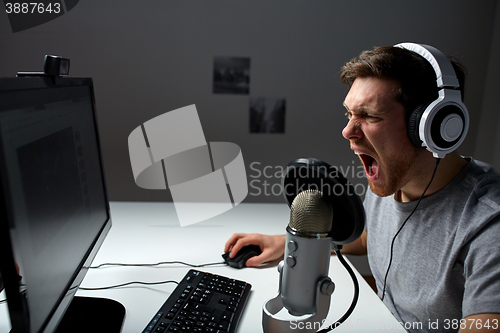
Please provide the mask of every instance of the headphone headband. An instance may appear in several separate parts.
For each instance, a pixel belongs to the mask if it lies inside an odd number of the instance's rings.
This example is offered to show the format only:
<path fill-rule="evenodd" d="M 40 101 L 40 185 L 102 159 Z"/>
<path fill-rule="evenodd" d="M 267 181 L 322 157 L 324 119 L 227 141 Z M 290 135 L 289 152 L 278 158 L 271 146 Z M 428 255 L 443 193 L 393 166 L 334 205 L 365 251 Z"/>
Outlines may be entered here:
<path fill-rule="evenodd" d="M 448 59 L 442 52 L 435 48 L 431 46 L 427 45 L 411 43 L 401 43 L 394 46 L 412 51 L 418 54 L 427 60 L 432 66 L 436 74 L 437 88 L 459 88 L 459 82 L 456 76 L 455 71 L 451 63 Z"/>

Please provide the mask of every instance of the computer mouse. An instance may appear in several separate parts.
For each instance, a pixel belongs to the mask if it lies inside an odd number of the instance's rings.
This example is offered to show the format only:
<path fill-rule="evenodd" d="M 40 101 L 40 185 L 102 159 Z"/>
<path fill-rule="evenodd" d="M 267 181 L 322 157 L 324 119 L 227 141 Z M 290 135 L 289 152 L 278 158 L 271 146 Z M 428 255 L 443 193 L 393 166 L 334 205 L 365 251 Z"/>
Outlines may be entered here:
<path fill-rule="evenodd" d="M 261 254 L 261 250 L 259 246 L 253 245 L 249 245 L 242 247 L 238 252 L 234 258 L 230 258 L 228 253 L 224 253 L 222 256 L 225 261 L 229 266 L 237 268 L 242 268 L 246 266 L 245 264 L 248 259 L 250 258 Z"/>

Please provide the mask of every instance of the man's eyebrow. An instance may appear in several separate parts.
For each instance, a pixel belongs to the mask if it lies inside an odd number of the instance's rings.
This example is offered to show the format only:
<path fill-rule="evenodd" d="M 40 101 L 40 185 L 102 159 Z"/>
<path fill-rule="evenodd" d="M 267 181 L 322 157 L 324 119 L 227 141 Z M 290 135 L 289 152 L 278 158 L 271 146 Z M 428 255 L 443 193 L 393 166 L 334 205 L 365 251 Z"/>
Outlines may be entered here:
<path fill-rule="evenodd" d="M 365 106 L 361 106 L 358 111 L 354 111 L 350 110 L 346 103 L 344 101 L 342 104 L 348 112 L 357 113 L 365 113 L 374 114 L 378 114 L 382 113 L 381 111 L 370 109 L 372 108 L 368 108 Z"/>
<path fill-rule="evenodd" d="M 345 100 L 342 104 L 347 111 L 348 112 L 352 112 L 345 102 Z"/>
<path fill-rule="evenodd" d="M 342 104 L 348 112 L 351 112 L 355 113 L 357 112 L 355 111 L 351 111 L 350 109 L 345 102 L 345 100 Z M 368 111 L 365 107 L 361 107 L 359 111 L 357 113 L 366 113 Z"/>

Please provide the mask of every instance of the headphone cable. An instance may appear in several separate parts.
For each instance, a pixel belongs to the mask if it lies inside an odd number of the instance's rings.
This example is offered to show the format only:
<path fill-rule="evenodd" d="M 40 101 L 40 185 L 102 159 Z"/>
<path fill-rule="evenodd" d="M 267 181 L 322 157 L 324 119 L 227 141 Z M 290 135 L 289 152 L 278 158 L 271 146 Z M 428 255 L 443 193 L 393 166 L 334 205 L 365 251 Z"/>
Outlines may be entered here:
<path fill-rule="evenodd" d="M 385 297 L 386 286 L 387 282 L 388 274 L 392 263 L 393 257 L 393 253 L 394 245 L 396 238 L 399 234 L 408 221 L 415 212 L 421 201 L 431 184 L 433 180 L 437 170 L 438 165 L 441 159 L 440 158 L 436 158 L 435 165 L 432 175 L 432 176 L 428 184 L 424 190 L 417 203 L 412 211 L 405 220 L 401 226 L 396 233 L 392 240 L 390 250 L 390 258 L 389 262 L 384 279 L 383 289 L 382 294 L 381 300 L 383 301 Z"/>

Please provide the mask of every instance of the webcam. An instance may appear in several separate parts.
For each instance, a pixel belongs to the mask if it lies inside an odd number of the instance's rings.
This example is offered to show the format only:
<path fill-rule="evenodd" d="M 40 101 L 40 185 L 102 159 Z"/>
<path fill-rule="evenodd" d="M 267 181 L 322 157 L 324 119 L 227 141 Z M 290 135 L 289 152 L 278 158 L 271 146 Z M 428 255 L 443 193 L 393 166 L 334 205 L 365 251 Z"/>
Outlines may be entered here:
<path fill-rule="evenodd" d="M 44 74 L 54 76 L 62 76 L 69 75 L 70 61 L 69 59 L 51 55 L 46 55 L 44 63 Z"/>
<path fill-rule="evenodd" d="M 44 62 L 43 72 L 18 72 L 16 76 L 47 76 L 52 77 L 61 76 L 65 76 L 69 75 L 70 63 L 69 59 L 58 56 L 50 55 L 46 55 Z"/>

